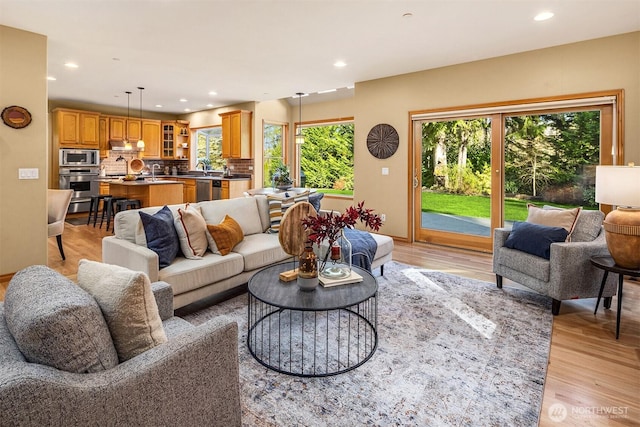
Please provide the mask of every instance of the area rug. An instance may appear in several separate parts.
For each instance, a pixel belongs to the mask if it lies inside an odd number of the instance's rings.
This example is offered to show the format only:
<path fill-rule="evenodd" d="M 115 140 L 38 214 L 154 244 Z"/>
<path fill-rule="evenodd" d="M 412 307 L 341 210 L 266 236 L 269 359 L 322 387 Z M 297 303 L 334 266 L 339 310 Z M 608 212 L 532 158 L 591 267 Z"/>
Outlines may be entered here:
<path fill-rule="evenodd" d="M 385 265 L 384 276 L 379 277 L 378 316 L 379 346 L 371 359 L 355 370 L 335 376 L 322 378 L 299 378 L 271 371 L 254 360 L 247 348 L 246 294 L 186 316 L 187 320 L 196 325 L 223 314 L 235 319 L 239 326 L 239 356 L 243 425 L 250 426 L 503 426 L 537 426 L 541 406 L 552 328 L 551 299 L 534 293 L 506 287 L 499 289 L 494 284 L 391 262 Z"/>

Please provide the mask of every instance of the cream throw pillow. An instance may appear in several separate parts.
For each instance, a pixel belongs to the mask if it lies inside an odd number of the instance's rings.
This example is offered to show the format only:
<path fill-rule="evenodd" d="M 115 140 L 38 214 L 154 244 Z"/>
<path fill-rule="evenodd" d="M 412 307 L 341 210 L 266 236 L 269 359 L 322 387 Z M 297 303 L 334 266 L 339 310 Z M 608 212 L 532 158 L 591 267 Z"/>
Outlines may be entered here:
<path fill-rule="evenodd" d="M 181 250 L 185 257 L 191 259 L 201 259 L 208 247 L 207 230 L 206 222 L 197 206 L 187 204 L 185 209 L 179 208 L 178 215 L 174 220 L 174 225 L 179 238 Z"/>
<path fill-rule="evenodd" d="M 541 225 L 564 228 L 568 233 L 567 241 L 570 241 L 572 232 L 574 228 L 581 209 L 580 207 L 569 209 L 544 209 L 531 204 L 528 204 L 528 211 L 527 222 Z"/>
<path fill-rule="evenodd" d="M 149 279 L 146 274 L 130 270 L 126 268 L 82 259 L 79 263 L 77 278 L 78 285 L 94 297 L 100 307 L 109 328 L 120 362 L 123 362 L 156 346 L 167 341 Z"/>

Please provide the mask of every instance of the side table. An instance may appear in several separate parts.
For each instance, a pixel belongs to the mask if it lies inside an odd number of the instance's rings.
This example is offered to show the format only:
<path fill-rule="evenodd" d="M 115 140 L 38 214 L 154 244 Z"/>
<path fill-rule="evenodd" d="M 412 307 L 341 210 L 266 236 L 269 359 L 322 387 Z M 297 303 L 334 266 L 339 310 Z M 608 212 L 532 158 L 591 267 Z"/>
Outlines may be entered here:
<path fill-rule="evenodd" d="M 609 272 L 618 273 L 617 309 L 616 334 L 616 340 L 619 336 L 620 320 L 621 314 L 623 290 L 623 281 L 624 275 L 635 277 L 640 277 L 640 269 L 630 269 L 618 266 L 610 256 L 597 256 L 590 259 L 591 264 L 604 271 L 604 273 L 594 313 L 594 316 L 596 314 Z"/>

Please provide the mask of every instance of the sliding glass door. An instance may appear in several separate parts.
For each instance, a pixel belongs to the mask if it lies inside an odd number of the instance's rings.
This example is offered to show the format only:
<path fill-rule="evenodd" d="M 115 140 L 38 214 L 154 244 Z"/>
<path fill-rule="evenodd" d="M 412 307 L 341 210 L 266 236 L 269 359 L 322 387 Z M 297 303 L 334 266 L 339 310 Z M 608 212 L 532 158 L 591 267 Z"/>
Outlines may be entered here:
<path fill-rule="evenodd" d="M 614 102 L 589 98 L 584 104 L 563 108 L 562 102 L 545 103 L 545 109 L 539 109 L 541 103 L 532 103 L 529 110 L 522 106 L 506 108 L 492 107 L 439 113 L 413 114 L 413 148 L 414 240 L 486 251 L 491 251 L 493 229 L 515 221 L 525 221 L 529 203 L 562 207 L 580 206 L 586 209 L 599 209 L 594 199 L 595 166 L 599 164 L 614 164 L 613 156 L 623 148 L 613 144 L 615 127 Z"/>

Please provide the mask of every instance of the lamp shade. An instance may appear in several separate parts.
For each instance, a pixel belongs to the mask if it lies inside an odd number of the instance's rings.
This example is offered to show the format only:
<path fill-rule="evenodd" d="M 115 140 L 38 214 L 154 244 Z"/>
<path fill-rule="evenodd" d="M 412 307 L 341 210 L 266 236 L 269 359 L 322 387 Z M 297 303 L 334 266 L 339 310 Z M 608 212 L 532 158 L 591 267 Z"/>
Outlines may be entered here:
<path fill-rule="evenodd" d="M 632 164 L 628 166 L 596 166 L 596 185 L 595 198 L 597 202 L 616 206 L 618 208 L 608 213 L 603 223 L 608 250 L 616 264 L 621 267 L 636 270 L 640 268 L 640 167 L 634 167 Z"/>
<path fill-rule="evenodd" d="M 624 207 L 640 207 L 640 167 L 630 166 L 596 166 L 596 177 L 595 200 L 599 203 Z"/>

